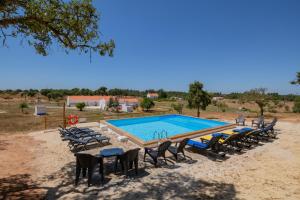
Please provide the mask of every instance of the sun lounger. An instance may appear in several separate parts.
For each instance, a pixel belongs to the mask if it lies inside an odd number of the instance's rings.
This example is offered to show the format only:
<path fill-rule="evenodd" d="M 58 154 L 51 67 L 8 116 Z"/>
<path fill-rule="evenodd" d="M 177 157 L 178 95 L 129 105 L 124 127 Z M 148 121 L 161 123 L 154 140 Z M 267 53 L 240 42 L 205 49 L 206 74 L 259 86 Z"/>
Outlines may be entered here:
<path fill-rule="evenodd" d="M 79 139 L 92 138 L 96 137 L 98 138 L 102 136 L 100 133 L 92 132 L 83 132 L 71 131 L 67 129 L 59 129 L 61 135 L 64 139 L 64 136 L 69 136 Z"/>
<path fill-rule="evenodd" d="M 202 142 L 190 139 L 187 144 L 188 145 L 192 147 L 201 151 L 208 151 L 215 154 L 216 155 L 225 156 L 225 153 L 223 153 L 219 154 L 220 150 L 220 146 L 219 141 L 222 137 L 222 134 L 215 134 L 211 139 L 206 142 Z"/>
<path fill-rule="evenodd" d="M 71 136 L 65 136 L 64 139 L 69 141 L 69 142 L 68 146 L 73 150 L 79 150 L 77 149 L 85 150 L 87 149 L 86 146 L 92 143 L 101 143 L 101 144 L 105 142 L 109 143 L 110 140 L 111 139 L 105 136 L 94 137 L 86 138 L 75 138 Z"/>

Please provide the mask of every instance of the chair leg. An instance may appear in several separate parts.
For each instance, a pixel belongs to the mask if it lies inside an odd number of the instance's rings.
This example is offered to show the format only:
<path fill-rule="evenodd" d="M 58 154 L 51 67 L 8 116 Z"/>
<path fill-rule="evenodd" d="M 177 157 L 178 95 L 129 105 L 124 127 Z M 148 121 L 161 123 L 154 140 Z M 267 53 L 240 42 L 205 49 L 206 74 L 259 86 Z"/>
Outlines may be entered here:
<path fill-rule="evenodd" d="M 77 163 L 76 168 L 76 172 L 75 185 L 77 185 L 79 181 L 79 177 L 81 172 L 81 168 Z"/>
<path fill-rule="evenodd" d="M 88 168 L 88 188 L 90 186 L 93 172 L 93 168 Z"/>
<path fill-rule="evenodd" d="M 128 167 L 129 163 L 126 161 L 123 162 L 124 165 L 124 169 L 126 177 L 128 176 Z"/>
<path fill-rule="evenodd" d="M 138 159 L 135 159 L 134 161 L 135 171 L 136 175 L 138 175 Z"/>
<path fill-rule="evenodd" d="M 83 177 L 86 177 L 86 173 L 87 169 L 86 168 L 82 168 L 82 171 Z"/>
<path fill-rule="evenodd" d="M 182 153 L 184 157 L 185 159 L 186 157 L 186 156 L 183 150 Z"/>
<path fill-rule="evenodd" d="M 99 170 L 99 174 L 101 174 L 101 180 L 103 183 L 104 179 L 104 171 L 103 162 L 103 158 L 100 158 L 100 163 Z"/>
<path fill-rule="evenodd" d="M 145 149 L 144 158 L 144 163 L 145 161 L 147 151 Z"/>
<path fill-rule="evenodd" d="M 153 158 L 155 168 L 156 166 L 157 168 L 157 158 Z"/>
<path fill-rule="evenodd" d="M 163 154 L 163 157 L 167 165 L 167 160 L 165 154 Z M 177 160 L 177 159 L 176 158 L 176 160 Z"/>
<path fill-rule="evenodd" d="M 178 154 L 173 154 L 175 158 L 176 162 L 178 159 Z M 166 157 L 165 160 L 166 162 Z"/>
<path fill-rule="evenodd" d="M 117 172 L 118 162 L 119 160 L 118 155 L 115 160 L 115 168 L 114 166 L 115 174 Z M 120 160 L 120 162 L 121 162 L 121 161 Z"/>
<path fill-rule="evenodd" d="M 127 164 L 129 164 L 129 169 L 132 169 L 133 165 L 133 161 L 131 161 Z"/>

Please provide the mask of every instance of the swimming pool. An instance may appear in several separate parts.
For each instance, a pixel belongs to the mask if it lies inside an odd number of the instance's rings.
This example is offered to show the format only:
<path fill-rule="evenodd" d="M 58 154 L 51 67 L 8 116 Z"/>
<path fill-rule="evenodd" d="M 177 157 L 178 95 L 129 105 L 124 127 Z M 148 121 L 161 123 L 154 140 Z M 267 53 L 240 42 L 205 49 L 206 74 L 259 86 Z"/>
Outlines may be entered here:
<path fill-rule="evenodd" d="M 164 115 L 162 116 L 158 116 L 135 118 L 124 119 L 112 120 L 108 120 L 107 123 L 126 133 L 126 135 L 130 134 L 132 136 L 136 139 L 140 140 L 139 142 L 145 143 L 156 140 L 164 138 L 175 138 L 178 136 L 188 133 L 193 133 L 201 131 L 213 130 L 217 128 L 228 127 L 229 123 L 224 122 L 193 117 L 181 115 Z"/>

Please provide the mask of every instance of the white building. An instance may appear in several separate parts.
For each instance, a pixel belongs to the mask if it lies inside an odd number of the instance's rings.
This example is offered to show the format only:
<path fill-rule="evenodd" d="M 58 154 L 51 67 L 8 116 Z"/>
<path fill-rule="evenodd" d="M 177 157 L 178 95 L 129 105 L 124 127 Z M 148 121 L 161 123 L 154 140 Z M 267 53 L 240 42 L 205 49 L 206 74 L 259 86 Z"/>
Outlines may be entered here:
<path fill-rule="evenodd" d="M 139 100 L 138 102 L 138 98 L 132 97 L 123 97 L 119 98 L 112 96 L 68 96 L 67 99 L 67 106 L 71 107 L 77 105 L 75 104 L 80 103 L 82 102 L 86 104 L 86 106 L 95 106 L 100 108 L 100 110 L 104 110 L 107 108 L 109 101 L 110 98 L 117 98 L 121 108 L 123 104 L 124 105 L 124 112 L 132 112 L 129 110 L 133 109 L 138 106 Z M 132 107 L 130 108 L 125 108 L 126 107 Z"/>
<path fill-rule="evenodd" d="M 223 97 L 213 97 L 212 100 L 216 101 L 223 100 L 225 98 Z"/>
<path fill-rule="evenodd" d="M 158 93 L 147 93 L 147 98 L 149 98 L 154 99 L 159 97 Z"/>

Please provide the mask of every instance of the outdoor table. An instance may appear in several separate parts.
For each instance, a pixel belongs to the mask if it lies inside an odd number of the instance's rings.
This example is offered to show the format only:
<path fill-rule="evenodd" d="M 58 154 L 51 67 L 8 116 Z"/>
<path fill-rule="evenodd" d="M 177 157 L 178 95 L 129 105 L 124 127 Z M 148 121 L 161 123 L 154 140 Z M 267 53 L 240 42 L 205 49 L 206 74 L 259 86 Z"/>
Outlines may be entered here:
<path fill-rule="evenodd" d="M 80 152 L 81 153 L 86 153 L 92 155 L 97 158 L 100 165 L 99 170 L 100 175 L 101 173 L 101 180 L 103 183 L 104 179 L 104 158 L 112 157 L 116 156 L 116 161 L 117 163 L 118 156 L 122 155 L 124 152 L 125 151 L 121 148 L 113 147 L 111 148 L 106 148 L 98 150 L 98 153 L 95 152 L 95 150 L 88 150 Z"/>
<path fill-rule="evenodd" d="M 117 167 L 118 156 L 122 155 L 124 152 L 125 151 L 121 148 L 106 148 L 108 149 L 104 149 L 100 150 L 99 155 L 100 158 L 101 156 L 102 165 L 101 164 L 100 162 L 100 166 L 104 166 L 103 165 L 103 158 L 112 157 L 116 156 L 115 161 L 115 172 Z M 104 168 L 100 169 L 102 173 L 102 180 L 104 180 L 104 173 L 103 169 Z"/>
<path fill-rule="evenodd" d="M 101 150 L 100 149 L 99 156 L 104 157 L 110 157 L 122 155 L 124 152 L 125 151 L 121 148 L 110 148 Z"/>

